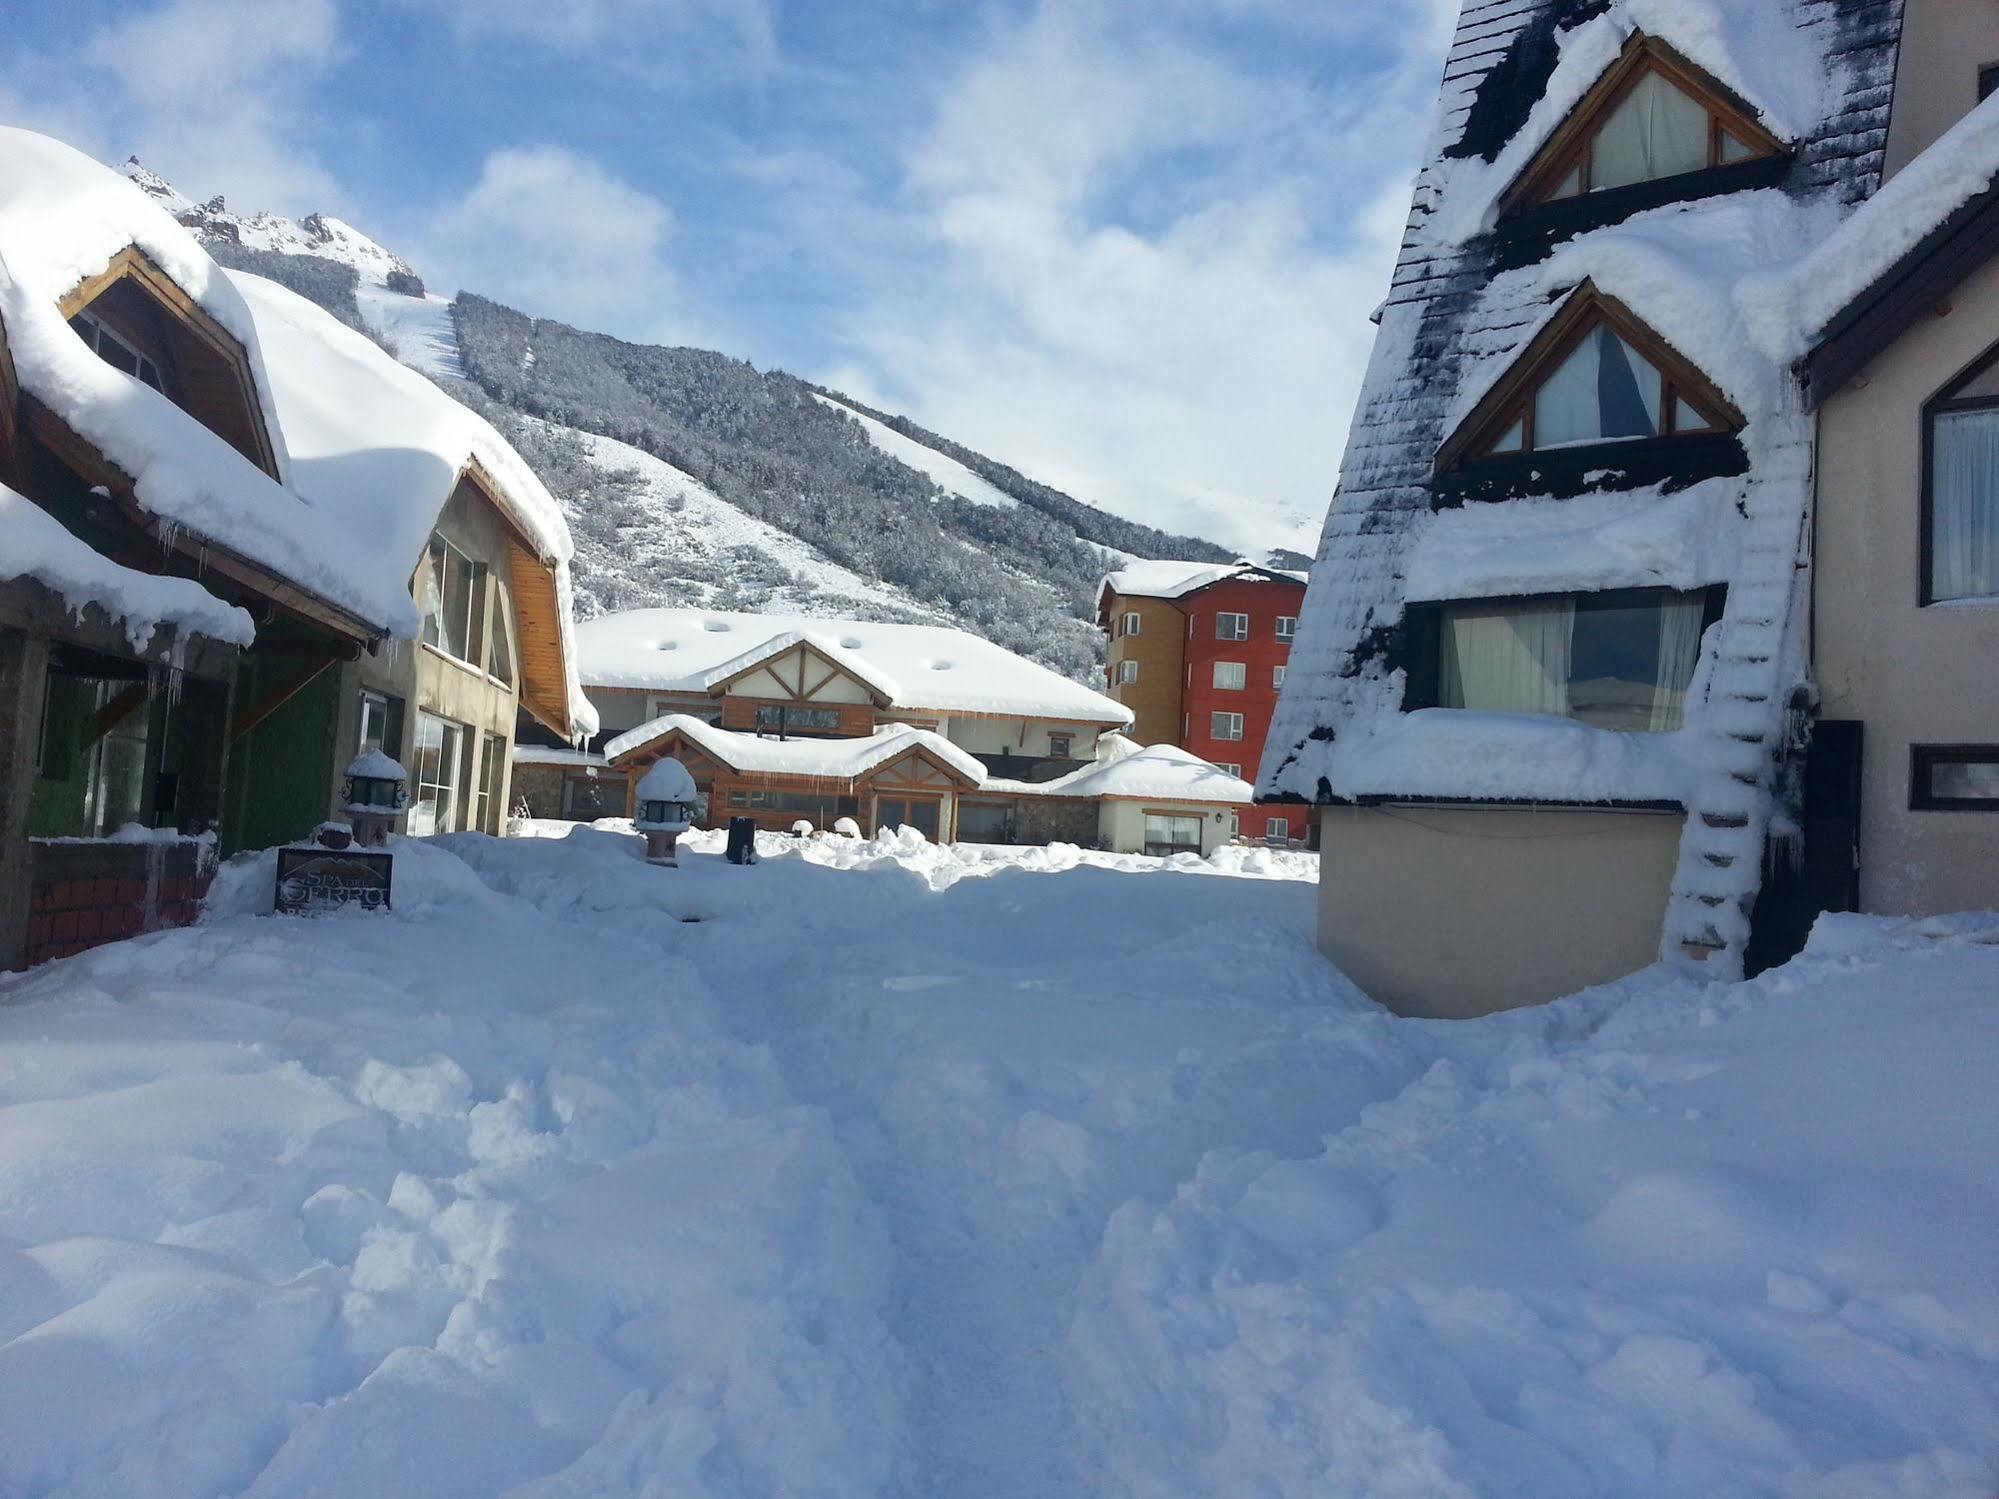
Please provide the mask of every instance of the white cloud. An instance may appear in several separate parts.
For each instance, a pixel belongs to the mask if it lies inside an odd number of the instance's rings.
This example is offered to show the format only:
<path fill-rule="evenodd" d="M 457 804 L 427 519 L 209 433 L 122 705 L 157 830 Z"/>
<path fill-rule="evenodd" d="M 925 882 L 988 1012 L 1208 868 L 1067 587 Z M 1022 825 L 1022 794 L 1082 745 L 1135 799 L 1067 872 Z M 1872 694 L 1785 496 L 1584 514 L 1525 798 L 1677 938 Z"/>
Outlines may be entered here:
<path fill-rule="evenodd" d="M 423 256 L 447 281 L 482 292 L 536 315 L 614 331 L 632 338 L 671 338 L 679 331 L 670 320 L 677 300 L 676 280 L 664 254 L 674 221 L 666 204 L 611 175 L 596 162 L 565 149 L 547 145 L 497 150 L 486 157 L 479 178 L 467 192 L 435 215 Z"/>
<path fill-rule="evenodd" d="M 1041 0 L 1029 16 L 943 85 L 936 121 L 908 158 L 907 187 L 924 220 L 940 280 L 927 296 L 912 296 L 908 277 L 880 286 L 849 330 L 857 349 L 924 422 L 1118 512 L 1248 549 L 1309 544 L 1323 515 L 1373 332 L 1365 317 L 1383 293 L 1407 204 L 1408 178 L 1434 96 L 1435 7 L 1411 8 L 1397 31 L 1369 6 L 1371 46 L 1389 41 L 1416 54 L 1374 72 L 1314 73 L 1306 59 L 1325 56 L 1325 10 L 1307 17 L 1314 42 L 1290 73 L 1239 62 L 1214 41 L 1213 13 L 1260 6 L 1260 0 L 1187 0 L 1148 9 Z M 1350 31 L 1360 13 L 1334 6 Z"/>
<path fill-rule="evenodd" d="M 682 74 L 703 73 L 720 64 L 762 74 L 777 61 L 777 40 L 770 0 L 402 0 L 406 4 L 441 16 L 466 41 L 528 40 L 571 51 L 594 51 L 605 66 L 663 67 Z"/>
<path fill-rule="evenodd" d="M 14 88 L 1 103 L 9 118 L 51 131 L 85 149 L 113 158 L 133 151 L 193 196 L 223 193 L 246 206 L 282 211 L 341 204 L 340 194 L 307 145 L 316 124 L 306 97 L 309 85 L 341 54 L 336 0 L 168 0 L 103 26 L 85 38 L 74 57 L 18 59 Z M 79 64 L 108 77 L 108 83 L 79 75 Z"/>

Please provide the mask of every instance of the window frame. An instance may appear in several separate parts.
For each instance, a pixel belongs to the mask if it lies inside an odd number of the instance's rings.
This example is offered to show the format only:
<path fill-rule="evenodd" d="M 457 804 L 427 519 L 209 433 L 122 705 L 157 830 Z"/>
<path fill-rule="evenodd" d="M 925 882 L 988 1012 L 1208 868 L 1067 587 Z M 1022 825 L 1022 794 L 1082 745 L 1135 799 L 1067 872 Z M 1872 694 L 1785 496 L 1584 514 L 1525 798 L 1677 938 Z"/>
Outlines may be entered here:
<path fill-rule="evenodd" d="M 1050 732 L 1048 736 L 1050 757 L 1064 759 L 1073 758 L 1074 732 Z"/>
<path fill-rule="evenodd" d="M 1126 657 L 1117 662 L 1118 675 L 1115 686 L 1135 685 L 1139 681 L 1140 663 L 1134 658 Z"/>
<path fill-rule="evenodd" d="M 1281 691 L 1283 687 L 1286 675 L 1288 663 L 1279 663 L 1272 666 L 1272 690 Z"/>
<path fill-rule="evenodd" d="M 157 361 L 142 351 L 101 317 L 86 307 L 77 311 L 68 320 L 72 328 L 100 360 L 163 395 L 167 395 L 165 378 Z M 105 356 L 103 346 L 107 340 L 133 360 L 135 368 L 129 371 Z M 90 334 L 86 336 L 80 324 L 89 324 Z M 149 370 L 153 378 L 146 378 Z"/>
<path fill-rule="evenodd" d="M 1638 443 L 1737 435 L 1747 423 L 1741 414 L 1703 373 L 1626 307 L 1585 280 L 1522 350 L 1507 370 L 1439 448 L 1433 465 L 1436 472 L 1472 466 L 1546 463 L 1552 457 L 1631 448 Z M 1546 449 L 1533 447 L 1533 408 L 1539 391 L 1593 331 L 1605 326 L 1660 372 L 1662 431 L 1650 437 L 1609 438 Z M 1705 428 L 1676 429 L 1677 405 L 1682 399 L 1711 424 Z M 1517 421 L 1523 427 L 1520 447 L 1494 452 L 1494 447 Z"/>
<path fill-rule="evenodd" d="M 1978 380 L 1999 364 L 1999 345 L 1995 345 L 1950 379 L 1924 403 L 1921 414 L 1919 512 L 1918 605 L 1923 608 L 1987 599 L 1989 595 L 1967 595 L 1939 598 L 1935 590 L 1935 551 L 1934 547 L 1935 501 L 1934 489 L 1936 416 L 1983 410 L 1999 410 L 1999 396 L 1954 397 L 1949 393 Z"/>
<path fill-rule="evenodd" d="M 1247 690 L 1247 662 L 1215 660 L 1211 664 L 1211 691 L 1241 692 Z M 1226 669 L 1236 680 L 1226 683 L 1222 677 Z"/>
<path fill-rule="evenodd" d="M 1662 40 L 1635 32 L 1617 59 L 1602 74 L 1502 195 L 1501 212 L 1508 215 L 1558 203 L 1589 200 L 1598 191 L 1588 185 L 1590 150 L 1602 127 L 1648 74 L 1656 73 L 1708 112 L 1707 164 L 1692 171 L 1642 179 L 1625 187 L 1698 176 L 1702 172 L 1782 156 L 1787 145 L 1756 119 L 1753 111 L 1713 77 Z M 1732 163 L 1721 159 L 1720 137 L 1725 130 L 1749 148 L 1749 154 Z M 1583 171 L 1578 192 L 1554 198 L 1551 193 L 1578 167 Z"/>
<path fill-rule="evenodd" d="M 482 675 L 488 675 L 486 661 L 491 610 L 488 595 L 492 571 L 489 564 L 476 558 L 435 531 L 424 548 L 423 573 L 426 596 L 419 636 L 421 643 L 444 658 Z M 444 637 L 444 608 L 449 598 L 447 567 L 453 557 L 470 572 L 466 617 L 463 623 L 466 648 L 474 654 L 462 655 L 450 648 Z M 436 612 L 432 612 L 430 596 L 433 582 L 440 592 Z M 433 618 L 438 621 L 438 640 L 427 638 Z M 433 566 L 433 559 L 442 553 L 445 566 Z"/>
<path fill-rule="evenodd" d="M 1248 613 L 1235 611 L 1217 611 L 1214 617 L 1215 638 L 1222 641 L 1237 642 L 1247 641 L 1250 637 L 1250 617 Z M 1223 620 L 1240 621 L 1240 633 L 1224 633 Z"/>
<path fill-rule="evenodd" d="M 1913 811 L 1956 812 L 1999 812 L 1999 798 L 1969 798 L 1938 796 L 1930 791 L 1932 773 L 1938 764 L 1999 764 L 1999 744 L 1910 744 L 1909 809 Z"/>
<path fill-rule="evenodd" d="M 1279 642 L 1289 643 L 1294 640 L 1297 632 L 1298 616 L 1292 616 L 1276 615 L 1275 637 Z"/>
<path fill-rule="evenodd" d="M 1221 710 L 1211 710 L 1209 738 L 1217 742 L 1234 743 L 1244 741 L 1246 728 L 1245 716 L 1241 711 Z M 1229 734 L 1221 733 L 1218 721 L 1224 719 L 1233 720 L 1234 732 Z"/>
<path fill-rule="evenodd" d="M 1142 634 L 1142 615 L 1137 611 L 1125 611 L 1122 616 L 1120 628 L 1120 636 L 1130 636 Z"/>
<path fill-rule="evenodd" d="M 1288 843 L 1290 839 L 1290 826 L 1287 818 L 1281 817 L 1266 817 L 1265 840 L 1282 839 Z"/>
<path fill-rule="evenodd" d="M 1205 818 L 1199 813 L 1142 808 L 1141 840 L 1145 855 L 1153 857 L 1170 857 L 1175 854 L 1191 851 L 1198 856 L 1202 847 L 1205 829 Z M 1193 824 L 1194 839 L 1190 844 L 1176 838 L 1171 840 L 1153 840 L 1150 825 L 1154 821 L 1176 825 L 1170 831 L 1185 831 L 1184 824 Z"/>
<path fill-rule="evenodd" d="M 423 790 L 427 785 L 451 791 L 450 815 L 441 827 L 434 811 L 429 832 L 412 836 L 431 836 L 464 830 L 461 826 L 466 809 L 466 754 L 468 741 L 474 741 L 475 731 L 470 725 L 419 708 L 417 720 L 418 738 L 412 758 L 416 763 L 411 769 L 411 816 L 424 799 Z M 423 754 L 422 733 L 426 719 L 441 725 L 444 743 L 441 747 L 438 764 L 441 773 L 446 767 L 445 746 L 455 746 L 449 756 L 451 780 L 423 780 Z"/>

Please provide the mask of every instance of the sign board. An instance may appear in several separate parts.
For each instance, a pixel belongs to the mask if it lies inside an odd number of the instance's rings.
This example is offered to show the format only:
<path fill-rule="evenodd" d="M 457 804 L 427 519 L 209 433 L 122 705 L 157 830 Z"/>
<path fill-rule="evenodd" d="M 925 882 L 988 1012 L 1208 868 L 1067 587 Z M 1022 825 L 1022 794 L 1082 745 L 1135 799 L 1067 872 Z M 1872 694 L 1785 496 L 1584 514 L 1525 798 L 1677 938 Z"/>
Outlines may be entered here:
<path fill-rule="evenodd" d="M 383 851 L 335 850 L 319 847 L 297 847 L 278 850 L 275 910 L 290 914 L 316 914 L 349 907 L 364 910 L 389 909 L 394 856 Z"/>

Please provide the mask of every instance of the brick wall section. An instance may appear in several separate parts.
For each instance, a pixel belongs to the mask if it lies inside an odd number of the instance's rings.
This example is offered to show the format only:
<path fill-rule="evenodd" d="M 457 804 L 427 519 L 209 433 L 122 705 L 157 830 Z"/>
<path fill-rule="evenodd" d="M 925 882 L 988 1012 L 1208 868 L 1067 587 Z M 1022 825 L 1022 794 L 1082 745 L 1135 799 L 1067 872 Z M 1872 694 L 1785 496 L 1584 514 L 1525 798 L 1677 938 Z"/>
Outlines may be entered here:
<path fill-rule="evenodd" d="M 201 844 L 50 843 L 32 844 L 31 894 L 24 966 L 33 966 L 139 933 L 193 924 L 211 885 L 215 866 L 212 854 Z"/>

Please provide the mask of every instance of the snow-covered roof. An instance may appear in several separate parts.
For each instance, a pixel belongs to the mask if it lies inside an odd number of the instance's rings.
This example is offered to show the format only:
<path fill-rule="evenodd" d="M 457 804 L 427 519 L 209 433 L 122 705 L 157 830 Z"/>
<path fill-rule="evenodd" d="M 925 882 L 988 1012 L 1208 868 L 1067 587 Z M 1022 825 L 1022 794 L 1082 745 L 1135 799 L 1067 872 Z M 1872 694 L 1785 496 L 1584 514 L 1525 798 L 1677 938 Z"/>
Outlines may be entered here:
<path fill-rule="evenodd" d="M 1177 599 L 1222 581 L 1238 577 L 1302 583 L 1308 581 L 1306 572 L 1268 568 L 1245 561 L 1221 563 L 1139 559 L 1127 563 L 1103 577 L 1097 595 L 1100 608 L 1107 596 Z"/>
<path fill-rule="evenodd" d="M 818 631 L 786 630 L 770 636 L 737 655 L 699 673 L 696 678 L 703 689 L 713 689 L 800 645 L 806 645 L 887 701 L 893 701 L 901 689 L 895 680 L 830 634 Z"/>
<path fill-rule="evenodd" d="M 246 307 L 270 383 L 272 403 L 289 448 L 288 482 L 301 496 L 354 533 L 352 547 L 365 566 L 400 583 L 404 603 L 408 604 L 408 579 L 467 464 L 476 464 L 503 510 L 556 578 L 565 675 L 563 687 L 573 721 L 594 731 L 595 711 L 582 693 L 569 621 L 571 539 L 558 505 L 524 461 L 487 421 L 308 300 L 253 274 L 224 272 Z"/>
<path fill-rule="evenodd" d="M 602 616 L 577 626 L 582 679 L 588 687 L 633 688 L 664 692 L 703 693 L 759 657 L 808 639 L 884 691 L 895 711 L 907 713 L 976 713 L 1122 726 L 1132 721 L 1132 712 L 1106 696 L 979 637 L 948 627 L 770 614 L 729 613 L 684 609 L 643 609 Z"/>
<path fill-rule="evenodd" d="M 873 735 L 863 737 L 774 739 L 723 729 L 686 714 L 666 714 L 619 735 L 603 745 L 603 755 L 612 762 L 674 733 L 736 771 L 833 780 L 852 780 L 914 748 L 922 748 L 978 786 L 986 781 L 984 764 L 936 732 L 898 724 L 882 724 Z"/>
<path fill-rule="evenodd" d="M 248 306 L 237 288 L 186 230 L 124 178 L 67 145 L 30 131 L 0 127 L 0 318 L 19 385 L 132 479 L 140 508 L 232 550 L 386 630 L 413 635 L 417 623 L 405 576 L 385 575 L 364 556 L 354 530 L 302 500 L 165 397 L 96 357 L 68 326 L 57 305 L 80 281 L 103 271 L 120 252 L 134 245 L 244 348 L 280 475 L 288 460 Z"/>
<path fill-rule="evenodd" d="M 1241 805 L 1251 801 L 1254 790 L 1248 782 L 1176 746 L 1161 744 L 1147 747 L 1113 761 L 1073 773 L 1061 794 L 1075 796 Z"/>
<path fill-rule="evenodd" d="M 1851 7 L 1828 0 L 1613 0 L 1583 9 L 1558 0 L 1516 0 L 1504 6 L 1466 4 L 1446 66 L 1439 109 L 1264 756 L 1258 791 L 1275 797 L 1677 802 L 1710 816 L 1688 817 L 1661 952 L 1713 938 L 1738 956 L 1758 879 L 1785 703 L 1804 670 L 1804 523 L 1810 496 L 1812 429 L 1792 370 L 1809 343 L 1796 280 L 1806 249 L 1824 240 L 1878 183 L 1900 26 L 1899 6 Z M 1706 633 L 1682 731 L 1632 737 L 1554 717 L 1403 711 L 1413 633 L 1402 629 L 1411 602 L 1645 586 L 1687 588 L 1727 585 L 1723 618 Z M 1473 473 L 1436 472 L 1439 451 L 1535 339 L 1586 286 L 1650 328 L 1736 407 L 1742 429 L 1708 441 L 1707 469 L 1687 469 L 1688 448 L 1654 443 L 1649 457 L 1611 446 Z M 1502 216 L 1508 190 L 1640 32 L 1705 71 L 1787 149 L 1715 180 L 1669 180 Z"/>
<path fill-rule="evenodd" d="M 559 748 L 517 742 L 512 753 L 513 763 L 523 765 L 566 766 L 600 768 L 608 764 L 606 757 L 600 753 L 566 748 Z"/>
<path fill-rule="evenodd" d="M 75 612 L 93 604 L 123 626 L 135 652 L 144 652 L 157 628 L 168 627 L 240 645 L 252 644 L 255 626 L 248 612 L 217 599 L 195 580 L 144 573 L 112 561 L 70 533 L 52 516 L 5 485 L 0 485 L 0 581 L 27 577 L 56 593 Z"/>

